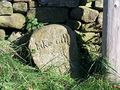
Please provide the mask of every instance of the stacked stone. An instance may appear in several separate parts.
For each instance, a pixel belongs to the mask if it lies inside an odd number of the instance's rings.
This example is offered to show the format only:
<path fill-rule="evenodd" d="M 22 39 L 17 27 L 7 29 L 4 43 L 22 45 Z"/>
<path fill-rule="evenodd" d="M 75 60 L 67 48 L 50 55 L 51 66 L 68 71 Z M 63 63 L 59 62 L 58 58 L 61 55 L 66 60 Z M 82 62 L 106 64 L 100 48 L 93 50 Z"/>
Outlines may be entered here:
<path fill-rule="evenodd" d="M 5 36 L 5 31 L 12 32 L 10 31 L 14 32 L 11 37 L 13 37 L 13 39 L 15 39 L 14 36 L 17 37 L 21 35 L 18 33 L 16 34 L 13 30 L 22 31 L 25 25 L 26 20 L 26 16 L 30 19 L 34 18 L 34 17 L 38 19 L 40 21 L 44 23 L 53 24 L 63 24 L 68 25 L 72 29 L 77 31 L 81 36 L 81 37 L 85 44 L 87 43 L 88 45 L 89 46 L 93 45 L 91 46 L 94 48 L 88 47 L 90 51 L 91 50 L 95 50 L 96 46 L 97 48 L 97 52 L 99 48 L 98 47 L 100 44 L 100 34 L 102 29 L 103 7 L 103 0 L 37 0 L 39 1 L 31 0 L 10 0 L 8 1 L 0 1 L 0 37 L 4 38 Z"/>
<path fill-rule="evenodd" d="M 53 0 L 41 0 L 41 5 L 42 6 L 38 7 L 35 5 L 35 1 L 30 2 L 30 10 L 29 10 L 27 15 L 29 18 L 36 17 L 41 21 L 43 22 L 52 23 L 65 24 L 72 28 L 72 29 L 77 31 L 77 33 L 79 33 L 83 41 L 82 40 L 82 44 L 85 44 L 87 48 L 90 52 L 92 51 L 96 53 L 97 52 L 101 49 L 100 48 L 101 40 L 100 40 L 102 28 L 103 10 L 103 0 Z"/>
<path fill-rule="evenodd" d="M 99 55 L 99 53 L 101 50 L 101 38 L 102 32 L 103 16 L 103 0 L 87 0 L 86 1 L 86 3 L 84 2 L 84 3 L 81 1 L 85 1 L 85 0 L 80 0 L 81 2 L 79 7 L 73 8 L 70 13 L 70 18 L 75 21 L 80 23 L 81 21 L 81 27 L 80 25 L 78 29 L 78 27 L 73 29 L 76 29 L 78 34 L 81 36 L 82 40 L 81 45 L 82 43 L 84 47 L 85 45 L 86 47 L 89 52 L 92 52 L 98 55 Z M 72 23 L 71 27 L 73 25 Z"/>
<path fill-rule="evenodd" d="M 28 2 L 30 1 L 26 0 L 21 0 L 23 1 L 19 0 L 15 0 L 11 1 L 13 0 L 6 1 L 8 0 L 4 0 L 0 1 L 0 38 L 5 38 L 7 33 L 9 34 L 12 33 L 11 35 L 13 37 L 12 35 L 16 35 L 15 31 L 21 31 L 25 25 L 26 19 L 25 17 L 28 10 Z M 16 36 L 16 38 L 20 36 L 20 32 L 19 35 Z M 15 40 L 15 36 L 13 39 Z"/>

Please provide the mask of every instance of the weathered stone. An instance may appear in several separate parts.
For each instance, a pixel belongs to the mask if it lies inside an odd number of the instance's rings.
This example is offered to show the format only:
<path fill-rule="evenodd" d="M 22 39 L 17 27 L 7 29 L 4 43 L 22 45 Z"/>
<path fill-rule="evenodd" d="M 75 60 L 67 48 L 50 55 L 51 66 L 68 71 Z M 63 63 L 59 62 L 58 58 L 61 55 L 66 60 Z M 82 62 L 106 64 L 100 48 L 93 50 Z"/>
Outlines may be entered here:
<path fill-rule="evenodd" d="M 92 2 L 90 2 L 85 5 L 87 7 L 92 7 Z"/>
<path fill-rule="evenodd" d="M 103 26 L 103 12 L 101 12 L 98 17 L 98 22 L 100 25 L 102 29 Z"/>
<path fill-rule="evenodd" d="M 8 40 L 12 42 L 13 41 L 17 40 L 18 39 L 22 36 L 20 32 L 12 32 L 12 33 L 8 39 Z"/>
<path fill-rule="evenodd" d="M 38 3 L 34 0 L 33 0 L 29 2 L 29 8 L 33 8 L 37 7 Z"/>
<path fill-rule="evenodd" d="M 17 3 L 13 3 L 13 11 L 19 13 L 26 13 L 28 9 L 27 4 L 28 3 L 23 2 L 19 2 Z"/>
<path fill-rule="evenodd" d="M 42 5 L 51 6 L 64 7 L 75 7 L 79 6 L 79 0 L 41 0 L 40 2 Z"/>
<path fill-rule="evenodd" d="M 84 32 L 101 32 L 102 30 L 101 26 L 100 25 L 100 24 L 93 23 L 90 23 L 86 24 L 82 24 L 81 26 L 81 30 L 79 31 Z"/>
<path fill-rule="evenodd" d="M 28 18 L 30 19 L 36 17 L 39 21 L 44 22 L 56 23 L 60 23 L 65 22 L 68 18 L 68 9 L 66 8 L 61 8 L 47 7 L 39 7 L 35 9 L 35 8 L 30 9 L 28 13 L 27 14 Z"/>
<path fill-rule="evenodd" d="M 100 47 L 101 43 L 101 40 L 99 36 L 99 33 L 95 33 L 97 34 L 93 33 L 89 32 L 91 33 L 82 33 L 78 31 L 75 32 L 79 35 L 80 40 L 79 38 L 79 44 L 81 47 L 80 48 L 82 47 L 82 49 L 84 45 L 84 49 L 86 49 L 89 54 L 96 56 L 97 54 L 97 56 L 100 55 L 101 49 L 101 45 Z M 82 45 L 83 46 L 81 46 L 81 45 Z"/>
<path fill-rule="evenodd" d="M 99 33 L 95 33 L 89 32 L 87 33 L 79 33 L 79 35 L 80 35 L 82 39 L 84 44 L 90 44 L 88 43 L 96 44 L 100 44 L 100 38 L 99 40 L 100 36 Z"/>
<path fill-rule="evenodd" d="M 0 16 L 0 27 L 9 28 L 22 29 L 24 27 L 25 23 L 25 18 L 22 14 L 16 13 L 15 13 L 10 16 Z"/>
<path fill-rule="evenodd" d="M 96 10 L 94 10 L 84 6 L 79 6 L 81 7 L 75 8 L 71 11 L 71 18 L 77 20 L 81 20 L 85 22 L 94 22 L 99 14 L 100 13 Z"/>
<path fill-rule="evenodd" d="M 4 29 L 0 29 L 0 39 L 4 39 L 6 35 L 5 32 L 5 30 Z"/>
<path fill-rule="evenodd" d="M 103 0 L 96 0 L 95 3 L 95 8 L 103 9 Z"/>
<path fill-rule="evenodd" d="M 45 26 L 38 30 L 33 33 L 31 37 L 29 45 L 29 49 L 35 52 L 31 53 L 34 61 L 35 63 L 39 68 L 40 69 L 44 71 L 52 67 L 57 71 L 61 72 L 62 73 L 69 71 L 71 68 L 71 72 L 72 70 L 73 74 L 77 74 L 79 73 L 78 69 L 79 71 L 78 65 L 79 67 L 78 56 L 78 50 L 77 45 L 75 32 L 71 30 L 68 26 L 59 25 L 55 24 L 51 24 L 53 25 L 49 25 Z"/>
<path fill-rule="evenodd" d="M 66 24 L 67 25 L 73 30 L 77 30 L 80 29 L 81 25 L 81 22 L 80 21 L 72 20 L 68 20 Z"/>
<path fill-rule="evenodd" d="M 13 10 L 12 5 L 10 2 L 6 1 L 2 1 L 1 3 L 0 1 L 0 16 L 3 15 L 9 15 L 13 14 Z"/>
<path fill-rule="evenodd" d="M 101 50 L 101 46 L 100 45 L 92 44 L 86 44 L 86 48 L 90 54 L 91 54 L 98 57 L 99 55 L 100 57 Z"/>

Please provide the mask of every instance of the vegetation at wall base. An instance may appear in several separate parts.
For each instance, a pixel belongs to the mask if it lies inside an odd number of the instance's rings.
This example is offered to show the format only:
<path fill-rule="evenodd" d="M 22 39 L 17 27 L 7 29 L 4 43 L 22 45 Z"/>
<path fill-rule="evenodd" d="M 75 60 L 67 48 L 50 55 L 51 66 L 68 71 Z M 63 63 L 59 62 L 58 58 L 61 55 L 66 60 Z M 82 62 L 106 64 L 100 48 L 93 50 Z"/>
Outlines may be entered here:
<path fill-rule="evenodd" d="M 87 79 L 82 82 L 75 81 L 75 80 L 71 78 L 69 74 L 64 75 L 60 75 L 56 73 L 51 70 L 44 72 L 42 72 L 36 68 L 34 68 L 30 66 L 26 65 L 22 63 L 17 59 L 13 58 L 12 55 L 4 52 L 1 52 L 0 55 L 0 90 L 118 90 L 112 88 L 111 84 L 102 77 L 101 76 L 101 79 L 99 75 L 91 76 Z"/>

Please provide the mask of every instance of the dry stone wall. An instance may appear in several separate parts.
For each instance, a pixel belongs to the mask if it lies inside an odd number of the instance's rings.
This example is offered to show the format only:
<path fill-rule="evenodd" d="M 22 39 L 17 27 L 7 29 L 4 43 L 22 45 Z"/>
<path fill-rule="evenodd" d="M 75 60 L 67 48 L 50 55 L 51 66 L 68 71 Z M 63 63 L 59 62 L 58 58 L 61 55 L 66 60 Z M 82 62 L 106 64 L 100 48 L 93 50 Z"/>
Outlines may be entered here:
<path fill-rule="evenodd" d="M 44 23 L 51 24 L 61 24 L 68 25 L 71 29 L 76 31 L 81 37 L 82 39 L 81 44 L 85 44 L 89 51 L 99 51 L 101 42 L 100 40 L 102 28 L 103 10 L 103 0 L 36 0 L 38 1 L 32 0 L 1 0 L 0 3 L 0 37 L 4 38 L 6 36 L 6 32 L 14 33 L 13 35 L 12 33 L 14 40 L 18 37 L 15 34 L 16 31 L 17 31 L 18 36 L 19 38 L 22 31 L 24 31 L 25 24 L 26 22 L 26 17 L 30 18 L 28 19 L 36 18 L 40 21 Z M 20 33 L 19 35 L 18 33 L 19 31 Z M 15 35 L 15 39 L 14 36 L 14 35 Z"/>

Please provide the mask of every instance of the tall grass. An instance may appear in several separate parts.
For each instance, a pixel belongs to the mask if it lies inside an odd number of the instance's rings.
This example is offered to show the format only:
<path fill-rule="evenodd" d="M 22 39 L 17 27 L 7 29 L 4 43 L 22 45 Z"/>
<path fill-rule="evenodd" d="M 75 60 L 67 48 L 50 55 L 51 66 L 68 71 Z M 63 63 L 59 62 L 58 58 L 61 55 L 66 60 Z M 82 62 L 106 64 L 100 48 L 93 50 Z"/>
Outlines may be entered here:
<path fill-rule="evenodd" d="M 80 58 L 85 62 L 81 62 L 80 65 L 83 69 L 81 69 L 81 77 L 86 76 L 88 77 L 83 80 L 76 81 L 70 77 L 70 74 L 61 75 L 55 72 L 56 71 L 49 70 L 45 72 L 40 71 L 39 69 L 35 67 L 29 66 L 23 63 L 19 60 L 15 58 L 13 58 L 13 54 L 7 52 L 10 50 L 9 45 L 8 48 L 6 46 L 10 44 L 5 42 L 7 41 L 0 41 L 0 78 L 0 90 L 118 90 L 114 88 L 112 88 L 112 86 L 104 77 L 100 77 L 104 74 L 104 67 L 101 67 L 101 64 L 105 64 L 100 59 L 96 61 L 89 60 L 91 61 L 87 62 L 89 61 L 85 61 L 85 58 Z M 83 70 L 84 68 L 84 72 Z M 102 71 L 102 75 L 101 73 Z M 6 48 L 8 49 L 5 49 Z M 101 72 L 98 72 L 99 71 Z M 97 72 L 99 73 L 96 73 Z M 83 82 L 80 82 L 81 81 Z"/>
<path fill-rule="evenodd" d="M 96 77 L 90 77 L 86 80 L 82 82 L 78 82 L 71 78 L 69 74 L 65 75 L 61 75 L 56 73 L 51 70 L 45 72 L 41 72 L 41 71 L 34 67 L 34 68 L 30 66 L 25 65 L 18 60 L 13 58 L 10 54 L 6 53 L 0 53 L 0 90 L 118 90 L 112 88 L 110 83 L 102 78 Z"/>

